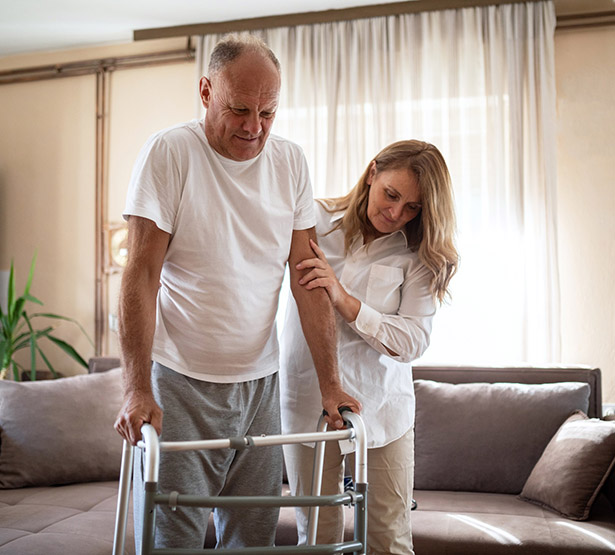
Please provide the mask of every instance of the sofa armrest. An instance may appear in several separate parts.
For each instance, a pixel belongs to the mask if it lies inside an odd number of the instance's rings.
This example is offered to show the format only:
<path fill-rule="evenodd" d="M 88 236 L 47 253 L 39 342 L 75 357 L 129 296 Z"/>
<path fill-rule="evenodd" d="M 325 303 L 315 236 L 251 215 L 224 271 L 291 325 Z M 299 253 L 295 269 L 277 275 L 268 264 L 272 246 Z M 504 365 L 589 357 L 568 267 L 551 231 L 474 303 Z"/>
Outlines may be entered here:
<path fill-rule="evenodd" d="M 88 360 L 88 372 L 91 373 L 105 372 L 111 369 L 115 368 L 120 367 L 121 363 L 119 358 L 115 357 L 105 356 L 101 356 L 99 357 L 93 357 Z"/>

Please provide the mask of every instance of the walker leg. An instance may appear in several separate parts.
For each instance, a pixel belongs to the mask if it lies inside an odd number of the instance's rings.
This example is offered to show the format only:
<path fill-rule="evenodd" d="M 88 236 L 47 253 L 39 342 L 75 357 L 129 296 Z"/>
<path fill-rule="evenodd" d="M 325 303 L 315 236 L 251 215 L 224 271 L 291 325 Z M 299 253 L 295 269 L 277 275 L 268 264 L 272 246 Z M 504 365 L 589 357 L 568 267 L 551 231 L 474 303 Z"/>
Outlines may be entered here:
<path fill-rule="evenodd" d="M 156 515 L 156 506 L 154 501 L 154 497 L 157 492 L 157 482 L 145 482 L 145 489 L 143 513 L 143 526 L 141 548 L 142 555 L 148 555 L 153 551 L 154 547 L 155 517 Z"/>
<path fill-rule="evenodd" d="M 362 494 L 363 499 L 356 503 L 355 508 L 355 540 L 361 542 L 363 549 L 359 552 L 355 552 L 356 555 L 363 555 L 366 553 L 367 537 L 367 493 L 368 485 L 365 483 L 357 483 L 355 486 L 355 490 L 358 494 Z"/>
<path fill-rule="evenodd" d="M 128 514 L 129 501 L 131 482 L 134 447 L 124 439 L 121 465 L 116 516 L 113 550 L 113 555 L 124 555 L 126 529 Z"/>
<path fill-rule="evenodd" d="M 325 449 L 325 441 L 321 441 L 316 443 L 314 458 L 312 480 L 312 485 L 311 496 L 319 496 L 321 491 Z M 319 506 L 310 506 L 308 513 L 308 531 L 306 545 L 316 545 L 316 541 L 318 522 L 319 510 Z M 317 427 L 318 432 L 325 432 L 327 429 L 327 424 L 322 414 Z"/>
<path fill-rule="evenodd" d="M 355 436 L 357 443 L 355 455 L 355 490 L 358 494 L 362 494 L 362 500 L 358 501 L 355 506 L 355 540 L 360 541 L 362 545 L 362 551 L 354 553 L 361 555 L 366 554 L 367 544 L 367 491 L 368 487 L 367 476 L 367 447 L 365 426 L 361 418 L 357 415 L 351 412 L 343 412 L 344 419 L 351 424 L 355 432 Z"/>

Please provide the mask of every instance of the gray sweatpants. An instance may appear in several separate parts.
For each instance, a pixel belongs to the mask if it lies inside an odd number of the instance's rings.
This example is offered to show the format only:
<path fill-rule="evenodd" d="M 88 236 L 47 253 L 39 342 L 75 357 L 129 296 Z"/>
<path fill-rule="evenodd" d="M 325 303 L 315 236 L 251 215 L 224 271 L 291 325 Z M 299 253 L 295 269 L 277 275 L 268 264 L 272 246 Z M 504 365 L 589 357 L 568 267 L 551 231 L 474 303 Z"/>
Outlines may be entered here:
<path fill-rule="evenodd" d="M 212 383 L 189 378 L 157 363 L 152 364 L 152 382 L 154 394 L 164 413 L 161 440 L 167 441 L 226 438 L 247 435 L 280 434 L 279 390 L 277 373 L 258 380 L 236 383 Z M 228 449 L 161 453 L 158 491 L 165 493 L 195 494 L 212 496 L 237 495 L 280 495 L 282 479 L 282 446 L 251 448 L 239 451 Z M 218 548 L 229 548 L 273 545 L 279 508 L 245 508 L 225 509 L 215 508 L 214 515 Z M 164 506 L 157 506 L 155 547 L 178 547 L 203 549 L 210 509 L 204 508 L 179 507 L 174 512 Z M 134 497 L 136 544 L 139 553 L 143 518 L 143 463 L 141 450 L 136 450 L 134 471 Z"/>

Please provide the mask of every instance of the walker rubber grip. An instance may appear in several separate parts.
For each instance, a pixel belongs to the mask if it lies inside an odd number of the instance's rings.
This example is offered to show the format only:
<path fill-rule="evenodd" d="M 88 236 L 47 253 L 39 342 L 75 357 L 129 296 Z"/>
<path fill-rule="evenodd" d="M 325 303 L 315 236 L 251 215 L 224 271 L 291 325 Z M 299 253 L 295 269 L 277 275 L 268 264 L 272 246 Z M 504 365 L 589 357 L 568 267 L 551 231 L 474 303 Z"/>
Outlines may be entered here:
<path fill-rule="evenodd" d="M 338 409 L 338 410 L 340 414 L 344 412 L 353 412 L 351 408 L 346 406 L 343 406 Z M 323 416 L 327 416 L 329 415 L 327 411 L 324 408 L 322 412 Z"/>

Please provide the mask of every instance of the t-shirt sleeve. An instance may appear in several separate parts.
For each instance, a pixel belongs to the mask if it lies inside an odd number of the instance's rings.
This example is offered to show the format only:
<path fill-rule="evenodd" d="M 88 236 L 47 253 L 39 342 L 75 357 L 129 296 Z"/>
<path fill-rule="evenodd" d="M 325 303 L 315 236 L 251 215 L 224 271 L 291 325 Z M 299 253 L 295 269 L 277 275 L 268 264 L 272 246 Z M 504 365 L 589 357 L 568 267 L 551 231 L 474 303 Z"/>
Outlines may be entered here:
<path fill-rule="evenodd" d="M 308 229 L 315 226 L 316 220 L 315 221 L 313 194 L 307 163 L 302 150 L 299 154 L 297 177 L 297 201 L 295 207 L 293 230 L 299 230 Z"/>
<path fill-rule="evenodd" d="M 170 234 L 174 231 L 176 214 L 178 210 L 181 194 L 181 182 L 179 169 L 170 146 L 163 136 L 158 134 L 150 138 L 142 148 L 134 165 L 128 190 L 126 204 L 123 216 L 126 220 L 131 216 L 139 216 L 153 221 L 158 228 Z"/>

